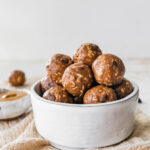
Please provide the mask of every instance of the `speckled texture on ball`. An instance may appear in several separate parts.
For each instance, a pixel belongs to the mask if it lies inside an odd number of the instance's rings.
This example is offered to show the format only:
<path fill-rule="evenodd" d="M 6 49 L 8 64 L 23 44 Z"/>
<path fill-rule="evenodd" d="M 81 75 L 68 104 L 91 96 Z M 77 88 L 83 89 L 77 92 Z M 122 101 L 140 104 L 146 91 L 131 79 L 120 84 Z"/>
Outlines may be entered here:
<path fill-rule="evenodd" d="M 133 89 L 132 85 L 130 81 L 126 79 L 122 79 L 124 80 L 121 82 L 122 83 L 114 87 L 114 89 L 116 93 L 118 99 L 124 98 L 125 97 L 130 94 L 133 90 Z"/>
<path fill-rule="evenodd" d="M 91 104 L 102 103 L 114 101 L 116 100 L 116 95 L 113 89 L 105 86 L 103 85 L 99 85 L 97 86 L 96 86 L 88 90 L 85 94 L 83 99 L 83 103 L 86 104 Z"/>
<path fill-rule="evenodd" d="M 58 85 L 53 81 L 52 81 L 50 77 L 46 76 L 41 79 L 41 84 L 42 92 L 44 92 L 52 87 Z"/>
<path fill-rule="evenodd" d="M 73 103 L 73 99 L 72 98 L 62 86 L 55 86 L 53 87 L 52 87 L 46 91 L 44 92 L 43 97 L 44 98 L 48 100 L 57 102 L 68 103 Z"/>
<path fill-rule="evenodd" d="M 111 86 L 116 85 L 121 83 L 124 75 L 125 73 L 125 67 L 121 59 L 118 57 L 114 55 L 110 54 L 102 54 L 104 55 L 100 55 L 93 63 L 92 66 L 92 70 L 93 70 L 96 81 L 100 84 L 105 84 L 103 85 Z"/>
<path fill-rule="evenodd" d="M 83 63 L 88 65 L 91 66 L 93 62 L 98 56 L 102 54 L 101 50 L 100 49 L 97 45 L 90 43 L 84 43 L 86 44 L 82 44 L 77 50 L 74 56 L 73 57 L 73 61 L 76 63 Z"/>
<path fill-rule="evenodd" d="M 58 84 L 61 84 L 62 80 L 62 76 L 65 70 L 68 66 L 72 64 L 73 61 L 72 60 L 69 56 L 61 54 L 58 54 L 54 55 L 51 59 L 49 63 L 46 67 L 47 73 L 48 71 L 48 76 L 54 81 Z"/>
<path fill-rule="evenodd" d="M 9 77 L 9 83 L 13 86 L 20 86 L 24 84 L 26 79 L 25 78 L 25 73 L 23 71 L 19 70 L 14 70 L 16 71 L 13 71 Z"/>
<path fill-rule="evenodd" d="M 80 96 L 89 88 L 90 88 L 93 82 L 93 78 L 91 70 L 88 66 L 89 65 L 86 65 L 82 63 L 77 63 L 73 64 L 68 67 L 67 68 L 64 73 L 62 79 L 62 83 L 65 88 L 68 92 L 74 96 Z"/>

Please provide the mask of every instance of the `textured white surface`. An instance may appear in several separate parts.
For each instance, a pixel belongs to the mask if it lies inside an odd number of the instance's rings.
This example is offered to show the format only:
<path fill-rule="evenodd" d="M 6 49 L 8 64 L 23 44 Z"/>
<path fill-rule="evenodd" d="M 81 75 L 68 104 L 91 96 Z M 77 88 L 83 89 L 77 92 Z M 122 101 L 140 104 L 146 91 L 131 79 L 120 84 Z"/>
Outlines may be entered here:
<path fill-rule="evenodd" d="M 130 80 L 134 81 L 135 82 L 139 85 L 140 91 L 140 98 L 142 99 L 143 103 L 138 105 L 142 111 L 150 115 L 150 74 L 150 59 L 125 59 L 124 62 L 126 66 L 126 72 L 125 76 Z M 44 76 L 45 72 L 45 68 L 44 68 L 47 61 L 48 60 L 38 60 L 36 61 L 0 61 L 0 81 L 7 80 L 9 73 L 14 69 L 21 69 L 25 71 L 26 72 L 27 80 L 27 84 L 29 80 L 33 82 L 34 82 Z M 0 87 L 2 86 L 0 83 Z"/>

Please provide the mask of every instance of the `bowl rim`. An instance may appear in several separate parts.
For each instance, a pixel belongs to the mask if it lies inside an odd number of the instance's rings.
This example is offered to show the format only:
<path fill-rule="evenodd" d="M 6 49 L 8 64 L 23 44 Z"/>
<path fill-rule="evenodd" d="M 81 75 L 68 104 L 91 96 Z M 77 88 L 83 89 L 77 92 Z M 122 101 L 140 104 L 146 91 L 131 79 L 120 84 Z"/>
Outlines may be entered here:
<path fill-rule="evenodd" d="M 132 99 L 133 97 L 139 93 L 139 88 L 137 84 L 135 82 L 131 81 L 130 81 L 133 87 L 133 89 L 132 93 L 131 93 L 127 96 L 121 99 L 115 101 L 103 103 L 95 104 L 79 104 L 65 103 L 50 101 L 47 100 L 38 95 L 36 91 L 35 92 L 35 88 L 39 83 L 40 85 L 40 80 L 37 81 L 32 85 L 31 90 L 31 95 L 36 98 L 36 99 L 46 103 L 50 103 L 50 104 L 62 106 L 75 107 L 95 107 L 104 106 L 117 104 L 125 102 Z"/>

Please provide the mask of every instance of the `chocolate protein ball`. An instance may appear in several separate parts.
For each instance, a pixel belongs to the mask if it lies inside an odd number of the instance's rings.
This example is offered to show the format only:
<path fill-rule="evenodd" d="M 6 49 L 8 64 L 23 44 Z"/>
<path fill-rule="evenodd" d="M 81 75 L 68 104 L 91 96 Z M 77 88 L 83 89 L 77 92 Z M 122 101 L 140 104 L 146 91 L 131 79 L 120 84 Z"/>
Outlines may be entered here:
<path fill-rule="evenodd" d="M 44 92 L 52 87 L 58 85 L 53 81 L 52 81 L 50 77 L 46 76 L 43 78 L 42 77 L 41 84 L 42 92 Z"/>
<path fill-rule="evenodd" d="M 46 67 L 47 73 L 48 71 L 48 76 L 55 82 L 58 84 L 61 84 L 62 78 L 62 74 L 63 76 L 64 71 L 68 66 L 72 64 L 72 60 L 69 56 L 61 54 L 58 54 L 54 55 L 51 59 L 49 63 Z"/>
<path fill-rule="evenodd" d="M 102 54 L 104 55 L 100 55 L 93 63 L 92 66 L 92 70 L 93 70 L 96 81 L 100 84 L 105 84 L 103 85 L 111 86 L 116 85 L 121 83 L 125 72 L 125 67 L 121 59 L 118 57 L 114 55 L 110 54 Z"/>
<path fill-rule="evenodd" d="M 9 80 L 8 80 L 11 85 L 14 86 L 20 86 L 24 84 L 26 79 L 25 78 L 25 73 L 23 71 L 19 70 L 14 70 L 16 71 L 13 71 L 9 77 Z"/>
<path fill-rule="evenodd" d="M 93 62 L 98 56 L 102 54 L 101 50 L 100 49 L 97 45 L 90 43 L 84 43 L 86 44 L 82 44 L 77 50 L 74 56 L 73 57 L 73 61 L 76 63 L 83 63 L 88 65 L 91 66 Z"/>
<path fill-rule="evenodd" d="M 133 90 L 133 88 L 131 82 L 125 79 L 124 78 L 120 85 L 115 86 L 114 89 L 116 93 L 118 99 L 124 98 L 125 97 L 130 94 Z"/>
<path fill-rule="evenodd" d="M 101 103 L 115 101 L 116 99 L 116 95 L 113 89 L 105 86 L 103 85 L 99 85 L 97 86 L 96 86 L 88 90 L 85 94 L 83 99 L 83 103 L 86 104 L 92 104 Z"/>
<path fill-rule="evenodd" d="M 93 80 L 91 69 L 86 65 L 82 63 L 76 63 L 74 64 L 73 64 L 68 67 L 67 68 L 64 73 L 62 79 L 62 83 L 65 88 L 68 92 L 74 96 L 81 96 L 87 89 L 91 87 Z"/>
<path fill-rule="evenodd" d="M 52 87 L 46 91 L 44 92 L 43 97 L 44 98 L 48 100 L 57 102 L 68 103 L 73 103 L 73 99 L 72 98 L 62 86 L 55 86 L 53 87 Z"/>

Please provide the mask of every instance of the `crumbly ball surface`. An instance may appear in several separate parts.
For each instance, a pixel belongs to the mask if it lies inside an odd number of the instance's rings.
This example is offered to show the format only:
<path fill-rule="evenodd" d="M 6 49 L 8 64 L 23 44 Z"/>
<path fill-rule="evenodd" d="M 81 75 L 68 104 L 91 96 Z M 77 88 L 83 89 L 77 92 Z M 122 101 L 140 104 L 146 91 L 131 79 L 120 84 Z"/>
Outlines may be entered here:
<path fill-rule="evenodd" d="M 114 87 L 114 89 L 116 93 L 118 99 L 124 98 L 125 97 L 130 94 L 133 90 L 133 89 L 132 85 L 130 81 L 126 79 L 123 79 L 122 83 L 121 84 Z"/>
<path fill-rule="evenodd" d="M 105 86 L 103 85 L 99 85 L 97 86 L 96 86 L 88 90 L 85 94 L 83 99 L 83 103 L 86 104 L 91 104 L 102 103 L 114 101 L 116 100 L 116 95 L 113 89 Z"/>
<path fill-rule="evenodd" d="M 61 54 L 57 54 L 53 56 L 50 61 L 46 67 L 46 68 L 48 75 L 51 79 L 52 80 L 58 84 L 61 84 L 62 80 L 62 76 L 65 70 L 68 66 L 72 64 L 73 61 L 72 60 L 69 56 Z"/>
<path fill-rule="evenodd" d="M 92 66 L 92 70 L 93 70 L 96 81 L 100 84 L 105 84 L 103 85 L 111 86 L 119 84 L 122 82 L 124 74 L 125 74 L 125 67 L 121 59 L 118 57 L 114 55 L 110 54 L 102 54 L 104 55 L 100 55 L 93 63 Z"/>
<path fill-rule="evenodd" d="M 19 70 L 14 70 L 16 71 L 13 71 L 9 77 L 9 83 L 13 86 L 20 86 L 24 84 L 26 79 L 25 78 L 25 73 L 23 71 Z"/>
<path fill-rule="evenodd" d="M 102 54 L 101 50 L 97 45 L 90 43 L 84 43 L 86 44 L 82 44 L 77 50 L 74 56 L 73 57 L 73 61 L 76 63 L 83 63 L 88 65 L 91 66 L 93 62 L 98 56 Z"/>
<path fill-rule="evenodd" d="M 46 76 L 42 78 L 41 83 L 42 92 L 44 92 L 52 87 L 58 85 L 53 81 L 52 81 L 50 77 Z"/>
<path fill-rule="evenodd" d="M 45 92 L 43 95 L 43 99 L 44 98 L 48 100 L 57 102 L 68 103 L 73 103 L 73 99 L 62 86 L 55 86 L 53 87 L 52 87 L 46 91 Z"/>
<path fill-rule="evenodd" d="M 91 70 L 88 66 L 89 65 L 86 65 L 82 63 L 77 63 L 70 65 L 65 71 L 62 78 L 62 83 L 65 88 L 68 92 L 74 96 L 79 96 L 83 95 L 84 92 L 89 88 L 90 88 L 93 82 L 93 78 Z"/>

